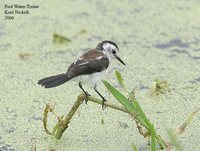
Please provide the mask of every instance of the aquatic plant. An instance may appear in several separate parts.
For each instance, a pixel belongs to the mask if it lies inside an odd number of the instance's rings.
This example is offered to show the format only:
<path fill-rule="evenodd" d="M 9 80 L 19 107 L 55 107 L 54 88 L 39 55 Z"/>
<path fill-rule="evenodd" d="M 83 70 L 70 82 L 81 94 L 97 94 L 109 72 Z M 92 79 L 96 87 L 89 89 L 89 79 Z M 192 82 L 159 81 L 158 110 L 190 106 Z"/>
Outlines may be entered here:
<path fill-rule="evenodd" d="M 177 149 L 181 151 L 182 147 L 177 143 L 176 137 L 181 134 L 182 134 L 185 129 L 191 121 L 193 117 L 198 111 L 198 110 L 192 113 L 189 117 L 179 128 L 174 131 L 168 131 L 168 134 L 170 138 L 171 142 L 169 143 L 165 141 L 162 138 L 156 131 L 153 124 L 150 121 L 142 109 L 137 99 L 136 100 L 134 89 L 130 92 L 126 87 L 122 76 L 117 70 L 115 73 L 118 81 L 120 85 L 123 89 L 127 95 L 127 97 L 109 83 L 107 81 L 103 81 L 103 83 L 108 90 L 122 106 L 110 103 L 110 101 L 105 102 L 106 106 L 123 112 L 127 114 L 128 113 L 135 120 L 139 133 L 145 137 L 143 138 L 148 138 L 148 144 L 150 144 L 151 151 L 155 151 L 158 149 L 158 145 L 160 146 L 159 149 L 169 149 L 172 145 L 176 147 Z M 86 97 L 84 93 L 83 93 L 78 96 L 76 101 L 66 116 L 59 116 L 54 112 L 54 108 L 47 104 L 45 109 L 44 112 L 43 124 L 45 131 L 49 134 L 53 135 L 55 138 L 60 139 L 62 136 L 65 130 L 67 129 L 71 119 L 81 104 L 82 104 Z M 52 112 L 56 117 L 58 121 L 56 125 L 54 127 L 52 132 L 49 131 L 47 127 L 47 121 L 48 113 Z M 101 105 L 102 101 L 98 99 L 91 96 L 88 96 L 88 100 Z M 132 143 L 132 147 L 134 151 L 138 150 L 136 146 Z"/>

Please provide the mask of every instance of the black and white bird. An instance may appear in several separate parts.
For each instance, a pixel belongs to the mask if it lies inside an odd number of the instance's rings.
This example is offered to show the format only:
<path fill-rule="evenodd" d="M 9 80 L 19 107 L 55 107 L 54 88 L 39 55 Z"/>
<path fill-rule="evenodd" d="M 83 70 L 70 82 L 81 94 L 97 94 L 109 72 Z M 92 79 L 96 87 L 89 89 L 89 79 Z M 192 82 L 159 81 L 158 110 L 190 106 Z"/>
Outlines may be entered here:
<path fill-rule="evenodd" d="M 45 88 L 49 88 L 56 87 L 74 78 L 78 78 L 79 84 L 79 86 L 85 94 L 86 98 L 86 102 L 89 95 L 84 89 L 83 90 L 82 83 L 88 83 L 93 84 L 94 88 L 94 89 L 102 99 L 102 108 L 104 108 L 104 102 L 107 100 L 98 92 L 97 87 L 97 82 L 101 80 L 104 76 L 109 66 L 109 65 L 113 59 L 118 59 L 116 60 L 120 61 L 124 66 L 125 64 L 118 55 L 119 49 L 116 43 L 112 41 L 107 40 L 98 44 L 95 49 L 93 49 L 85 53 L 72 63 L 69 67 L 66 73 L 64 73 L 44 78 L 38 81 L 38 84 L 44 86 Z"/>

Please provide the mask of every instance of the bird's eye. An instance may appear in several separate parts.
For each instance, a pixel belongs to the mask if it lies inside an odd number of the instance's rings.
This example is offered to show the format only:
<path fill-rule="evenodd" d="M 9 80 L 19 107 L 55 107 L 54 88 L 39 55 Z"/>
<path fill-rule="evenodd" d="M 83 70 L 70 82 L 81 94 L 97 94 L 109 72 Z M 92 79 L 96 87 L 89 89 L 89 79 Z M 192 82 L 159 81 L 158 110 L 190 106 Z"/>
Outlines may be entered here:
<path fill-rule="evenodd" d="M 116 51 L 114 50 L 111 51 L 113 52 L 111 53 L 116 54 Z"/>

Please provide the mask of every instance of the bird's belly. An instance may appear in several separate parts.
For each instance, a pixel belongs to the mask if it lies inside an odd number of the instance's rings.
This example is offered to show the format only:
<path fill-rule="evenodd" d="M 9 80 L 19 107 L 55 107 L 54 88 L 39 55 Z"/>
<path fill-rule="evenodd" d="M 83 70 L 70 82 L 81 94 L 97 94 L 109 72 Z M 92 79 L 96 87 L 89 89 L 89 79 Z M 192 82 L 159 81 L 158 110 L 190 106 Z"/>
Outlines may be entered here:
<path fill-rule="evenodd" d="M 82 75 L 78 77 L 80 82 L 85 83 L 91 84 L 95 84 L 102 80 L 106 75 L 106 74 L 107 73 L 105 69 L 104 71 L 98 72 L 88 75 Z"/>

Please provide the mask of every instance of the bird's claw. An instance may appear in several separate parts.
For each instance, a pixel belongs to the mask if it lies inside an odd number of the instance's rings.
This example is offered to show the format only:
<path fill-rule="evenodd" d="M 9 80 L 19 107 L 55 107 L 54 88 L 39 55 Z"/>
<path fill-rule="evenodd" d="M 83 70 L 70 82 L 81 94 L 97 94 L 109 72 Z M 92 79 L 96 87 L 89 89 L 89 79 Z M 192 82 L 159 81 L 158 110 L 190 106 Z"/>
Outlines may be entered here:
<path fill-rule="evenodd" d="M 105 102 L 108 101 L 104 98 L 103 100 L 102 98 L 102 109 L 103 111 L 106 107 Z"/>
<path fill-rule="evenodd" d="M 85 92 L 85 103 L 87 104 L 88 101 L 88 97 L 91 96 L 88 92 Z"/>

